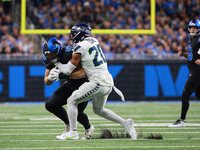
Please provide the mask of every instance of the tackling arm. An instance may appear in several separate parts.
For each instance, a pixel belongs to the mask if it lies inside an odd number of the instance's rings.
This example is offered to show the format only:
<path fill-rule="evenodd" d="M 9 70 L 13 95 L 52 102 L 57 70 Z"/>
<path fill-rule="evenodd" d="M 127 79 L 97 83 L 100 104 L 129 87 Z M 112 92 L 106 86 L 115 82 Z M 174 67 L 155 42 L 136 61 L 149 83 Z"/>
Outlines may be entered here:
<path fill-rule="evenodd" d="M 69 79 L 76 79 L 85 78 L 86 76 L 86 74 L 84 70 L 80 64 L 79 64 L 74 71 L 70 74 Z"/>
<path fill-rule="evenodd" d="M 59 62 L 55 63 L 56 67 L 58 67 L 60 70 L 62 72 L 66 75 L 70 75 L 79 64 L 81 58 L 81 54 L 74 53 L 76 54 L 73 54 L 71 59 L 67 64 L 63 64 Z"/>

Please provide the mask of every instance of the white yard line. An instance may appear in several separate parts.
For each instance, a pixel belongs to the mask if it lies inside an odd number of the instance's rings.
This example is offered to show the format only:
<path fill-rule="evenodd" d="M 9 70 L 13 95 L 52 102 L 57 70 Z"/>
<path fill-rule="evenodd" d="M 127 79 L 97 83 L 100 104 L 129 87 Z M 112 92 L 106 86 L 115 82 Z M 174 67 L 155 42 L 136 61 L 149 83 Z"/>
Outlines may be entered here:
<path fill-rule="evenodd" d="M 38 121 L 53 120 L 59 120 L 58 118 L 54 117 L 49 117 L 49 115 L 37 116 L 36 114 L 34 117 L 30 116 L 27 116 L 15 114 L 8 114 L 0 113 L 1 118 L 4 119 L 17 119 L 15 120 L 21 119 L 38 120 Z M 141 117 L 142 118 L 146 117 L 146 118 L 154 116 L 155 120 L 160 120 L 157 118 L 167 118 L 172 117 L 176 119 L 177 119 L 177 114 L 143 114 L 137 115 L 139 114 L 135 115 L 134 114 L 132 115 L 121 115 L 121 117 L 126 118 L 132 117 L 131 118 L 136 120 L 138 119 L 139 121 Z M 92 120 L 106 120 L 105 118 L 99 117 L 96 115 L 90 115 L 89 119 Z M 198 118 L 200 118 L 200 114 L 193 114 L 192 117 L 194 117 L 198 119 L 199 120 Z M 174 121 L 176 120 L 171 120 Z"/>
<path fill-rule="evenodd" d="M 190 148 L 188 149 L 193 148 L 200 148 L 200 146 L 114 146 L 98 147 L 86 147 L 82 146 L 84 147 L 41 147 L 35 148 L 37 147 L 25 148 L 26 147 L 22 148 L 3 148 L 0 150 L 24 150 L 28 149 L 26 150 L 33 149 L 49 149 L 47 150 L 52 149 L 84 149 L 82 148 L 87 149 L 103 149 L 105 148 L 110 149 L 119 149 L 134 148 L 142 149 L 143 148 L 153 148 L 157 149 L 164 148 L 166 149 L 167 148 L 171 149 L 169 148 Z"/>
<path fill-rule="evenodd" d="M 55 142 L 62 142 L 65 140 L 0 140 L 0 142 L 46 142 L 50 141 Z M 116 141 L 133 140 L 129 138 L 116 138 L 114 139 L 91 139 L 92 141 L 96 140 L 100 140 L 113 141 L 113 140 Z M 163 140 L 173 140 L 171 141 L 178 140 L 176 141 L 181 140 L 188 140 L 188 138 L 166 138 Z M 146 140 L 144 141 L 148 140 L 152 140 L 151 139 L 147 139 L 139 138 L 141 139 L 136 139 L 138 140 L 142 141 L 140 140 Z M 200 140 L 200 138 L 191 138 L 191 140 Z"/>
<path fill-rule="evenodd" d="M 52 135 L 56 135 L 60 133 L 45 133 L 47 132 L 43 133 L 39 132 L 41 133 L 0 133 L 0 135 L 4 136 L 17 135 L 47 135 L 45 134 Z M 154 132 L 150 131 L 152 132 L 147 132 L 143 131 L 142 133 L 144 134 L 145 133 L 153 133 L 151 134 L 155 133 L 160 134 L 162 133 L 163 135 L 163 133 L 168 134 L 189 134 L 187 133 L 192 134 L 199 134 L 200 132 Z M 99 135 L 102 133 L 92 133 L 95 135 Z M 79 134 L 82 134 L 84 132 L 79 132 Z"/>
<path fill-rule="evenodd" d="M 177 130 L 197 130 L 199 129 L 200 131 L 200 128 L 196 128 L 196 127 L 193 128 L 189 127 L 191 128 L 184 127 L 176 128 L 172 128 L 166 127 L 168 128 L 137 128 L 135 129 L 142 130 L 174 130 L 172 129 Z M 32 131 L 37 130 L 35 131 L 40 130 L 44 130 L 42 131 L 46 130 L 57 131 L 61 131 L 60 127 L 59 129 L 16 129 L 16 128 L 14 129 L 0 129 L 0 131 L 14 131 L 18 130 L 23 131 L 27 131 L 31 130 L 30 131 L 34 130 Z M 124 128 L 120 127 L 122 128 L 114 128 L 110 127 L 106 129 L 115 130 L 120 130 Z M 77 130 L 85 130 L 81 128 L 79 129 Z"/>
<path fill-rule="evenodd" d="M 40 124 L 47 123 L 61 123 L 62 121 L 58 119 L 48 118 L 42 119 L 43 118 L 39 119 L 34 119 L 36 120 L 30 119 L 30 121 L 21 121 L 17 120 L 9 121 L 0 121 L 0 124 L 14 123 L 18 124 L 17 123 L 21 124 L 19 123 L 25 123 L 29 124 L 36 123 Z M 151 123 L 154 122 L 170 122 L 168 123 L 172 122 L 173 124 L 174 120 L 136 120 L 135 122 L 139 123 L 142 122 L 140 123 L 147 122 Z M 91 122 L 95 123 L 110 122 L 112 123 L 112 121 L 106 120 L 102 120 L 90 119 Z M 195 119 L 197 120 L 187 120 L 187 122 L 200 122 L 200 119 Z"/>
<path fill-rule="evenodd" d="M 167 126 L 173 123 L 134 123 L 134 126 L 137 127 L 146 127 L 144 126 L 151 127 L 156 127 L 163 126 Z M 121 126 L 118 124 L 100 124 L 98 125 L 103 127 L 104 126 Z M 200 123 L 186 123 L 186 126 L 200 126 Z"/>
<path fill-rule="evenodd" d="M 64 125 L 42 125 L 44 124 L 38 125 L 13 125 L 13 123 L 10 125 L 0 126 L 0 130 L 2 128 L 7 128 L 14 127 L 12 128 L 20 127 L 18 128 L 22 127 L 20 128 L 33 127 L 64 127 Z M 137 127 L 159 127 L 163 126 L 164 127 L 169 127 L 167 126 L 171 124 L 169 123 L 135 123 L 134 126 Z M 110 123 L 111 124 L 102 124 L 96 125 L 94 126 L 104 128 L 109 127 L 113 127 L 113 126 L 115 127 L 122 126 L 118 124 L 114 124 Z M 200 127 L 200 124 L 198 123 L 186 123 L 186 126 L 189 127 Z M 173 129 L 172 127 L 171 129 Z"/>

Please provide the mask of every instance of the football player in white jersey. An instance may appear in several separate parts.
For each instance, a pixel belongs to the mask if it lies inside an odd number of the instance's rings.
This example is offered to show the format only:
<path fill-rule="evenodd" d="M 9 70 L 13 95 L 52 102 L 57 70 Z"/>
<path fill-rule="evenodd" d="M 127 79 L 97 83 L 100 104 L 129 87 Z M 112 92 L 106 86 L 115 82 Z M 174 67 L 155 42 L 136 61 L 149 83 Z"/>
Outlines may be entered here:
<path fill-rule="evenodd" d="M 70 123 L 70 130 L 66 138 L 69 140 L 76 140 L 80 138 L 77 131 L 77 113 L 78 115 L 77 106 L 79 103 L 93 99 L 92 101 L 94 113 L 109 120 L 113 121 L 122 125 L 130 135 L 132 139 L 137 139 L 137 133 L 135 129 L 133 124 L 133 120 L 129 118 L 128 119 L 124 119 L 119 116 L 112 111 L 104 108 L 104 106 L 110 93 L 114 89 L 115 91 L 121 98 L 124 102 L 124 97 L 121 91 L 117 89 L 114 85 L 113 79 L 107 68 L 107 63 L 98 41 L 96 38 L 91 37 L 91 29 L 88 25 L 80 23 L 72 27 L 70 34 L 70 36 L 74 43 L 73 48 L 73 53 L 72 58 L 67 64 L 63 64 L 59 62 L 55 63 L 55 64 L 64 74 L 69 75 L 80 63 L 84 69 L 89 80 L 90 81 L 81 85 L 78 90 L 74 91 L 71 96 L 67 99 L 68 111 L 68 115 Z"/>

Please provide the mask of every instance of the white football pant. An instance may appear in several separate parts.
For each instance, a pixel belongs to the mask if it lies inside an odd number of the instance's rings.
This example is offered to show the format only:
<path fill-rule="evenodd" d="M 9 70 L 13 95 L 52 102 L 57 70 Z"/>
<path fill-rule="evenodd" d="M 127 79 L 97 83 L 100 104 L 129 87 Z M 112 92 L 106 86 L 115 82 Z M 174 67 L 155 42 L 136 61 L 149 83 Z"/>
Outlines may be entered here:
<path fill-rule="evenodd" d="M 67 100 L 68 111 L 68 115 L 70 123 L 70 128 L 73 129 L 77 129 L 77 118 L 78 112 L 77 105 L 80 103 L 91 100 L 92 98 L 92 101 L 94 113 L 109 120 L 113 121 L 122 125 L 124 119 L 123 119 L 112 111 L 108 109 L 105 109 L 104 106 L 106 102 L 108 97 L 112 90 L 112 87 L 110 86 L 102 86 L 102 85 L 89 81 L 91 82 L 86 82 L 82 85 L 80 86 L 78 90 L 74 91 L 73 93 Z"/>

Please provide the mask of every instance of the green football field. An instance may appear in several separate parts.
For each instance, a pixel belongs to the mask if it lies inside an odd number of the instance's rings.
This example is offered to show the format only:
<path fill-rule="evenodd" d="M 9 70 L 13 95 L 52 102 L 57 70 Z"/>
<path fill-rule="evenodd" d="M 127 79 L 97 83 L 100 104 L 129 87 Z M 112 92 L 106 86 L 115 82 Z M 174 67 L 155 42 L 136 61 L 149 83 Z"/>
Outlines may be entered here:
<path fill-rule="evenodd" d="M 155 102 L 147 103 L 138 103 L 113 103 L 106 104 L 106 107 L 112 110 L 124 118 L 133 118 L 138 135 L 138 140 L 132 140 L 129 138 L 116 138 L 108 139 L 110 138 L 100 139 L 102 129 L 109 129 L 114 134 L 118 133 L 118 135 L 125 133 L 123 128 L 119 125 L 115 123 L 102 118 L 94 114 L 92 109 L 92 105 L 90 103 L 85 111 L 89 115 L 90 123 L 94 125 L 95 129 L 93 136 L 93 139 L 85 141 L 80 140 L 74 141 L 60 141 L 55 138 L 57 135 L 61 134 L 64 128 L 64 124 L 53 115 L 46 111 L 43 104 L 37 105 L 14 105 L 0 104 L 0 150 L 45 150 L 70 149 L 74 150 L 78 149 L 85 150 L 102 149 L 125 150 L 129 149 L 142 150 L 185 150 L 200 150 L 200 102 L 191 102 L 187 117 L 187 127 L 177 128 L 169 128 L 168 125 L 176 121 L 180 115 L 181 103 L 159 103 Z M 79 135 L 81 138 L 84 131 L 83 127 L 79 123 L 78 128 Z M 163 139 L 148 139 L 151 135 L 156 136 L 161 135 Z"/>

